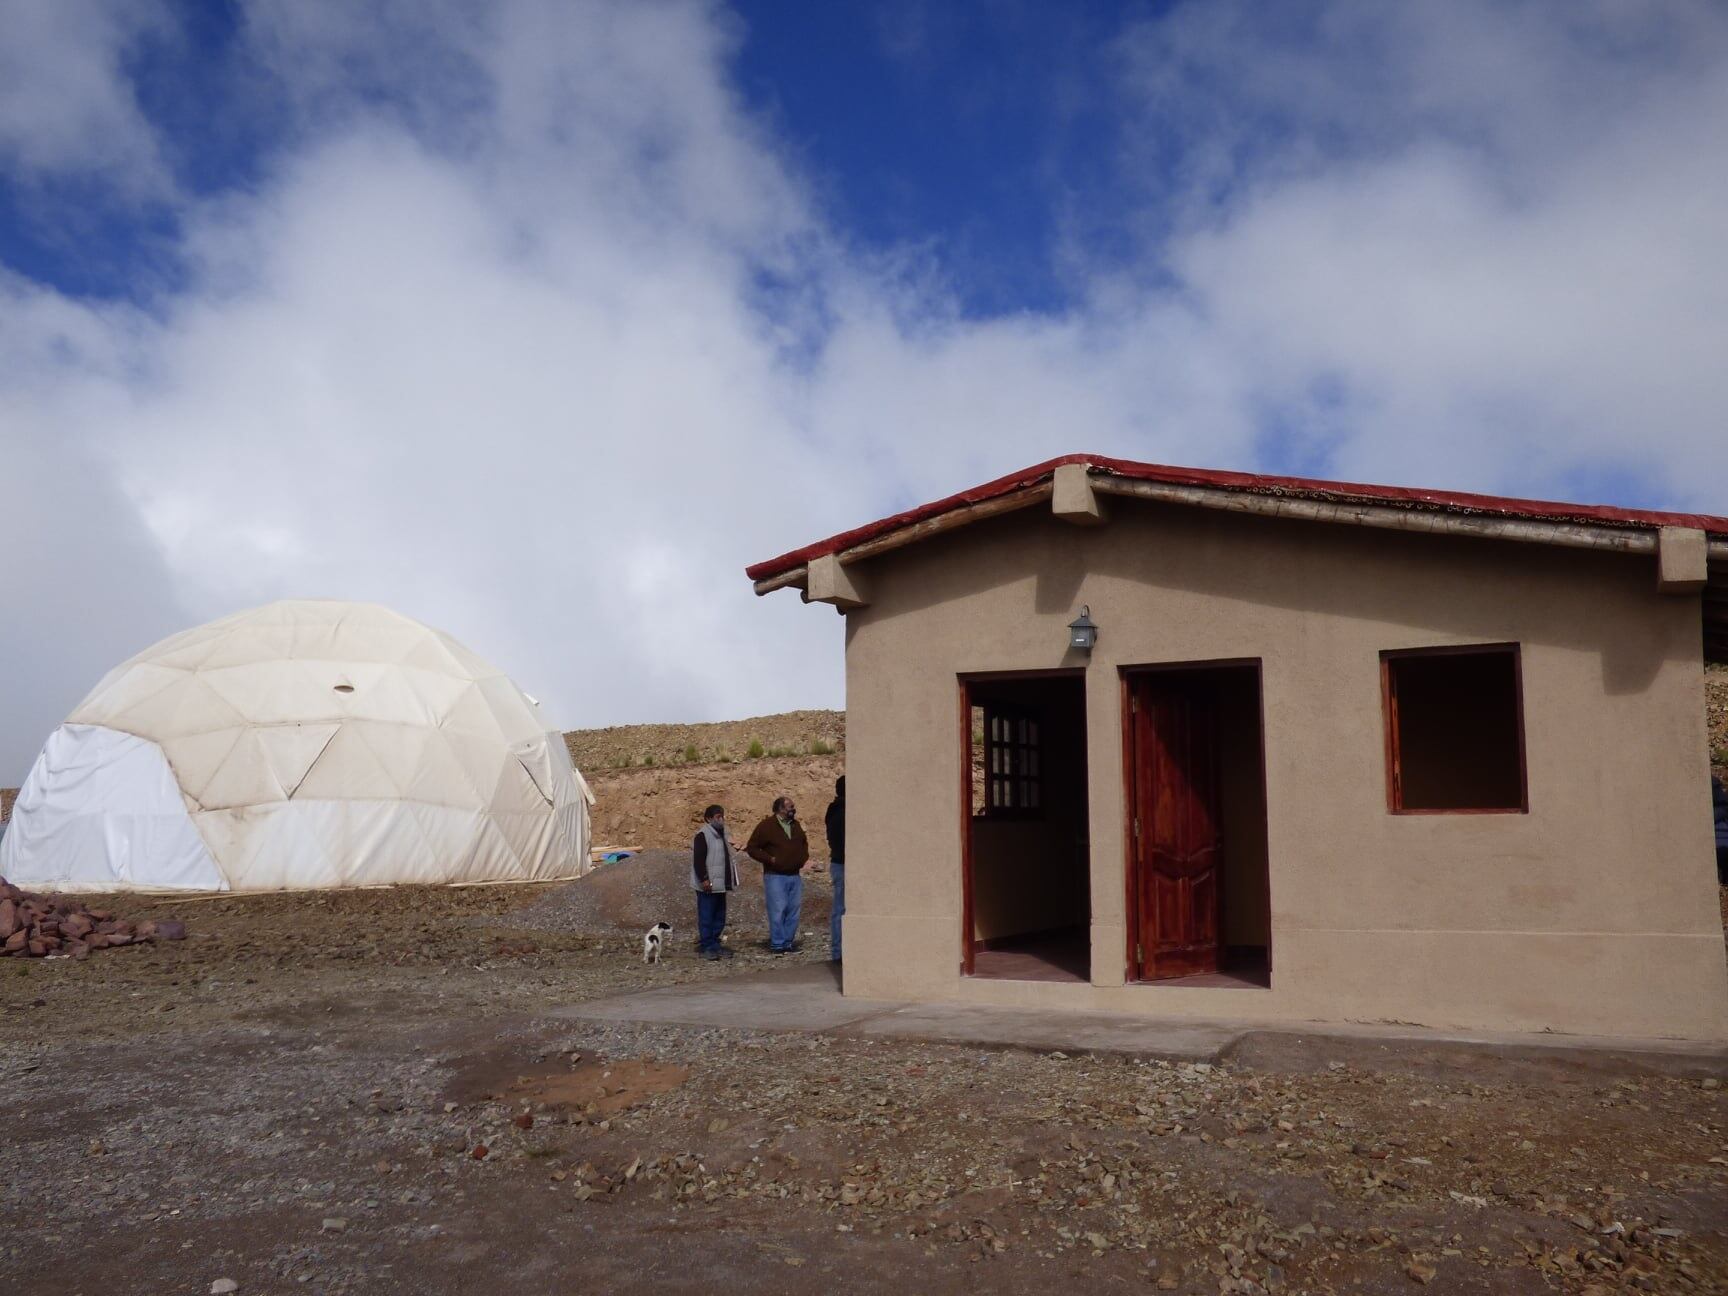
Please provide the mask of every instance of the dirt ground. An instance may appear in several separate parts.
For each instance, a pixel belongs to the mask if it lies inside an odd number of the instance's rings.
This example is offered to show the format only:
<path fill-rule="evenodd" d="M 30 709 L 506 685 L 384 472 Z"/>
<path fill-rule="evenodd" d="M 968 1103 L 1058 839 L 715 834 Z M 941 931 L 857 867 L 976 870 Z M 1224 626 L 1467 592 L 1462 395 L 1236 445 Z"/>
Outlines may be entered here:
<path fill-rule="evenodd" d="M 8 1293 L 202 1293 L 226 1277 L 242 1292 L 895 1291 L 1405 1292 L 1728 1291 L 1728 1099 L 1711 1082 L 1595 1074 L 1485 1061 L 1464 1066 L 1325 1064 L 1199 1067 L 921 1044 L 561 1021 L 559 1007 L 612 992 L 706 980 L 787 965 L 755 949 L 760 923 L 740 906 L 733 961 L 701 963 L 681 930 L 665 965 L 644 967 L 633 923 L 660 883 L 616 873 L 554 887 L 421 889 L 120 904 L 126 915 L 186 918 L 189 940 L 68 960 L 0 962 L 0 1085 L 7 1136 L 0 1144 L 0 1270 Z M 826 957 L 807 915 L 805 961 Z"/>

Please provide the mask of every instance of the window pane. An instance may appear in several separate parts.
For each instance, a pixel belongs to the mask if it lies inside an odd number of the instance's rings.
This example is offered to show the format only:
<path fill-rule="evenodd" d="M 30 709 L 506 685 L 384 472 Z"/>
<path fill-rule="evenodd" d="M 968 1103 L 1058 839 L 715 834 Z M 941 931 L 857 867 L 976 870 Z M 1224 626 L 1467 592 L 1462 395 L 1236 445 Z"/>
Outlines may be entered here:
<path fill-rule="evenodd" d="M 1396 729 L 1397 768 L 1393 786 L 1395 808 L 1413 810 L 1520 809 L 1524 801 L 1516 659 L 1510 651 L 1396 656 L 1386 660 Z"/>

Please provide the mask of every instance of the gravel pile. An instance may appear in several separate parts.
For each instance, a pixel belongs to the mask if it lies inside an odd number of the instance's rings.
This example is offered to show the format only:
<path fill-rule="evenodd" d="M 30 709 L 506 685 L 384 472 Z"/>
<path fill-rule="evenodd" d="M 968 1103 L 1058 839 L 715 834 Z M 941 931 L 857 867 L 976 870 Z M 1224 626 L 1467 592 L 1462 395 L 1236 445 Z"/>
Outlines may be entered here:
<path fill-rule="evenodd" d="M 621 932 L 641 933 L 657 921 L 669 921 L 680 934 L 694 936 L 694 893 L 689 884 L 689 855 L 683 850 L 647 850 L 625 861 L 604 865 L 580 879 L 551 888 L 524 907 L 490 920 L 492 926 L 589 935 L 609 935 Z M 767 925 L 760 868 L 746 859 L 739 864 L 742 887 L 729 898 L 728 929 L 736 933 L 765 934 Z M 827 872 L 810 872 L 806 874 L 801 926 L 804 939 L 825 935 L 831 907 L 831 882 Z"/>
<path fill-rule="evenodd" d="M 150 920 L 135 924 L 115 917 L 111 911 L 90 908 L 70 899 L 26 892 L 0 879 L 0 956 L 86 958 L 92 950 L 130 945 L 136 942 L 183 939 L 186 933 L 184 923 L 172 920 Z"/>

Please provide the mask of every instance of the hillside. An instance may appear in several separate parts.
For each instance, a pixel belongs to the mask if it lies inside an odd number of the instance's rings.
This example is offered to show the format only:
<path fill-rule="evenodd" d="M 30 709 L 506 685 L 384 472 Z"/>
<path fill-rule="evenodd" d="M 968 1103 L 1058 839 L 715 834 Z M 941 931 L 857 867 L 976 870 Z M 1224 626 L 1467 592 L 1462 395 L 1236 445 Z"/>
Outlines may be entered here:
<path fill-rule="evenodd" d="M 829 711 L 802 711 L 722 723 L 626 726 L 566 733 L 567 746 L 597 794 L 592 838 L 597 846 L 684 847 L 700 824 L 702 810 L 712 802 L 727 806 L 731 831 L 741 839 L 781 794 L 793 796 L 809 834 L 815 859 L 827 859 L 827 843 L 821 820 L 837 779 L 844 771 L 844 713 Z"/>
<path fill-rule="evenodd" d="M 717 723 L 635 725 L 572 731 L 565 734 L 566 743 L 577 766 L 587 775 L 599 770 L 646 765 L 658 766 L 747 760 L 755 744 L 758 756 L 826 755 L 844 748 L 845 718 L 843 711 L 798 711 Z"/>
<path fill-rule="evenodd" d="M 824 861 L 829 857 L 822 817 L 833 794 L 834 781 L 844 772 L 843 756 L 774 757 L 733 763 L 586 771 L 597 799 L 593 820 L 593 841 L 596 846 L 684 847 L 701 823 L 701 812 L 711 802 L 726 806 L 730 832 L 742 842 L 756 822 L 768 813 L 775 796 L 792 796 L 811 841 L 812 858 Z"/>

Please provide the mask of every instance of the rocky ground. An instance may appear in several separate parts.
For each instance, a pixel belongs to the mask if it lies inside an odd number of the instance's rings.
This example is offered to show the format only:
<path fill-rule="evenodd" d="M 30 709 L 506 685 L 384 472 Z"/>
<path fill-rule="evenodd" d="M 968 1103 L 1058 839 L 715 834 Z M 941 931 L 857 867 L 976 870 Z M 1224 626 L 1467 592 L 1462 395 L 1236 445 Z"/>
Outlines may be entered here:
<path fill-rule="evenodd" d="M 226 1278 L 239 1292 L 890 1291 L 1054 1290 L 1575 1292 L 1728 1290 L 1728 1101 L 1712 1083 L 1497 1065 L 1363 1069 L 1358 1063 L 1203 1067 L 891 1042 L 572 1022 L 557 1010 L 583 998 L 786 967 L 755 948 L 760 919 L 740 905 L 736 960 L 700 963 L 681 931 L 666 965 L 641 964 L 637 920 L 666 902 L 668 862 L 610 873 L 555 887 L 427 889 L 120 904 L 128 919 L 183 918 L 187 941 L 0 966 L 0 1083 L 7 1137 L 0 1145 L 0 1272 L 7 1292 L 206 1292 Z M 812 932 L 803 960 L 821 959 L 825 942 Z"/>

